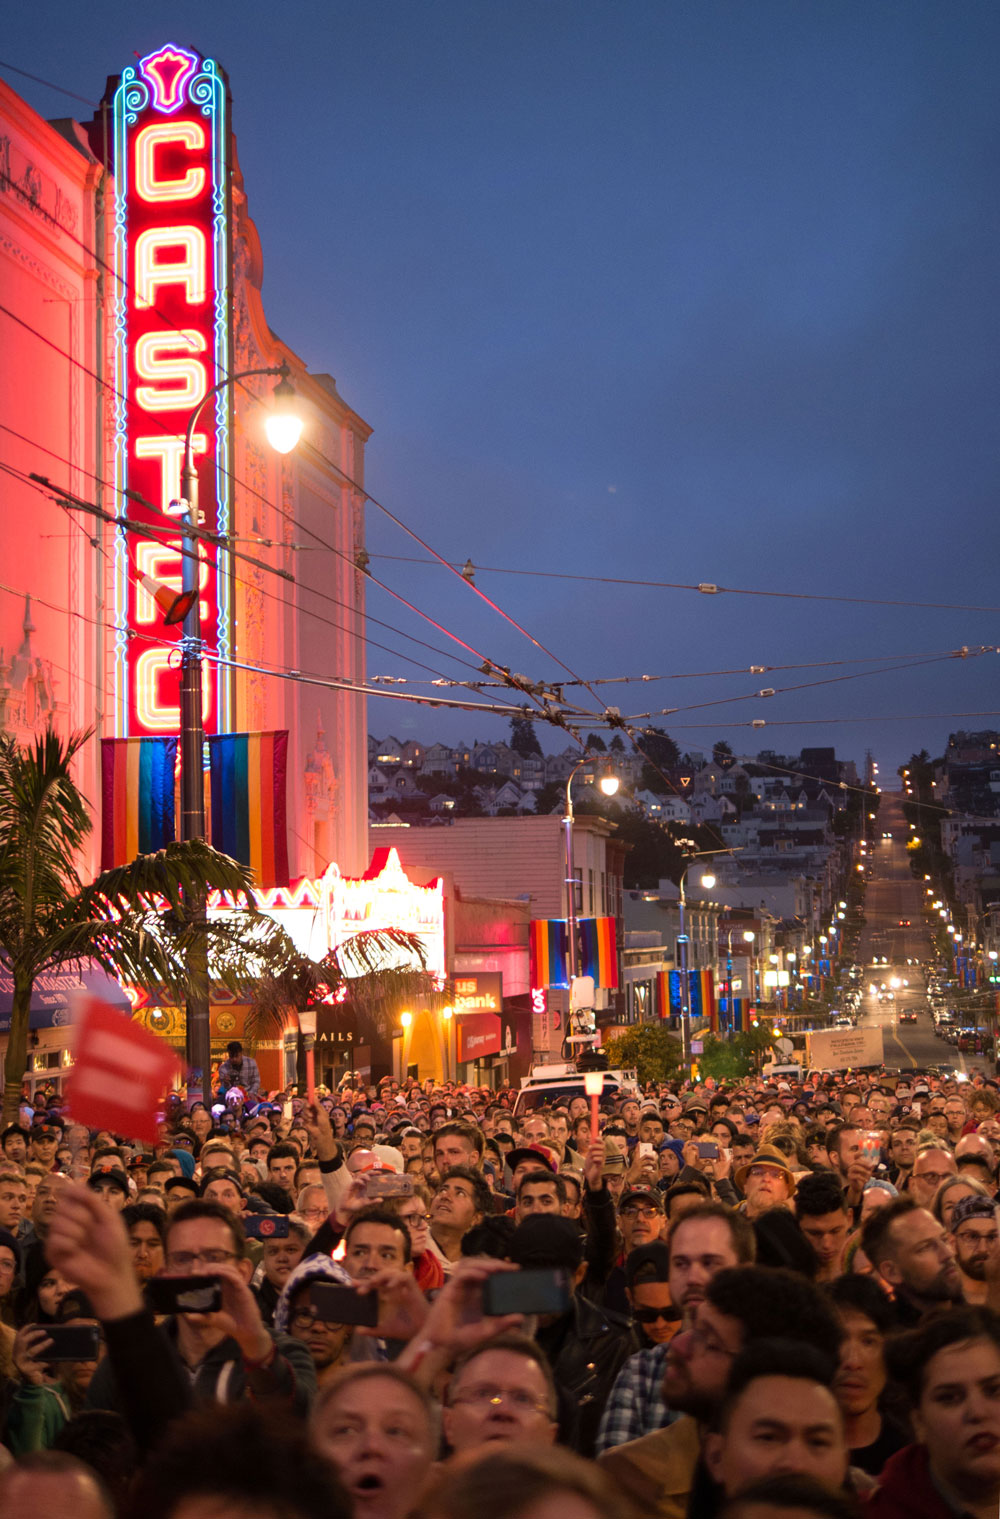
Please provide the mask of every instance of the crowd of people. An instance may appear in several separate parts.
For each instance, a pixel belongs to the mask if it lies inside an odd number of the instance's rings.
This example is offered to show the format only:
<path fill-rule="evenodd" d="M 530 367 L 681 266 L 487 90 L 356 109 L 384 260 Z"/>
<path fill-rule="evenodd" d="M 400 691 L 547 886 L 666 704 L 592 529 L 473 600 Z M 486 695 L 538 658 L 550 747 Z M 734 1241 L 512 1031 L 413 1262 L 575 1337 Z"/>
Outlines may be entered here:
<path fill-rule="evenodd" d="M 171 1096 L 155 1147 L 80 1125 L 53 1100 L 0 1134 L 0 1515 L 12 1519 L 456 1519 L 903 1519 L 994 1519 L 1000 1507 L 1000 1285 L 997 1201 L 1000 1097 L 995 1081 L 874 1072 L 817 1075 L 802 1086 L 759 1080 L 658 1085 L 602 1103 L 596 1132 L 586 1096 L 515 1111 L 516 1091 L 412 1080 L 321 1091 L 312 1103 L 286 1093 L 262 1097 L 238 1049 L 223 1076 L 246 1079 L 212 1107 Z"/>

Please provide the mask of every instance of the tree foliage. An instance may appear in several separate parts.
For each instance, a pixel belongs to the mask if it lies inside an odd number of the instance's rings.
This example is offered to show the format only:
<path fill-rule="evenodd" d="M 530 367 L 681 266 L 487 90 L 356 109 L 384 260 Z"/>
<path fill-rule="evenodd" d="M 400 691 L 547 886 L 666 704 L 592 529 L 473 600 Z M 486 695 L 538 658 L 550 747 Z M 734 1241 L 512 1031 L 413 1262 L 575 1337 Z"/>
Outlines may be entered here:
<path fill-rule="evenodd" d="M 720 768 L 729 768 L 734 760 L 732 748 L 723 738 L 715 742 L 712 752 L 714 764 Z"/>
<path fill-rule="evenodd" d="M 702 1055 L 697 1057 L 700 1075 L 704 1078 L 710 1076 L 717 1080 L 735 1079 L 755 1074 L 773 1042 L 774 1036 L 770 1029 L 761 1027 L 733 1035 L 728 1039 L 722 1039 L 710 1034 L 704 1036 Z"/>
<path fill-rule="evenodd" d="M 658 795 L 666 795 L 674 788 L 668 778 L 670 771 L 676 769 L 680 761 L 680 754 L 676 742 L 664 731 L 656 726 L 644 730 L 639 745 L 640 750 L 645 757 L 640 784 L 640 788 Z"/>
<path fill-rule="evenodd" d="M 8 964 L 13 984 L 13 1002 L 5 1070 L 4 1119 L 13 1122 L 19 1104 L 34 981 L 48 969 L 91 961 L 112 976 L 135 985 L 163 990 L 172 1000 L 185 1001 L 190 963 L 200 944 L 206 945 L 213 979 L 240 994 L 265 965 L 283 966 L 298 953 L 278 924 L 253 908 L 251 872 L 200 840 L 177 843 L 101 874 L 88 885 L 78 875 L 80 854 L 92 829 L 90 810 L 72 775 L 72 764 L 90 735 L 81 732 L 65 740 L 50 728 L 24 748 L 8 738 L 0 740 L 0 952 Z M 224 892 L 241 909 L 205 924 L 191 923 L 187 906 L 212 891 Z"/>
<path fill-rule="evenodd" d="M 529 719 L 522 716 L 515 716 L 510 719 L 510 734 L 509 747 L 522 756 L 542 755 L 542 750 L 533 724 Z"/>
<path fill-rule="evenodd" d="M 681 1062 L 681 1047 L 679 1039 L 671 1033 L 665 1022 L 638 1024 L 608 1039 L 604 1045 L 611 1067 L 636 1067 L 640 1083 L 662 1082 L 672 1080 L 679 1070 Z"/>

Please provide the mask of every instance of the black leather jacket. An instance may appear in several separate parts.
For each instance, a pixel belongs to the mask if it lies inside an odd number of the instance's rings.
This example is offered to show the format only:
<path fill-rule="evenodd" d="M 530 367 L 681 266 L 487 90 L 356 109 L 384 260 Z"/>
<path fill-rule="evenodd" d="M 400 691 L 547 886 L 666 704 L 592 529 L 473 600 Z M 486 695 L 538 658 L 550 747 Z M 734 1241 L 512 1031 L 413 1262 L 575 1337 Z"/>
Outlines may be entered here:
<path fill-rule="evenodd" d="M 559 1397 L 559 1440 L 584 1456 L 593 1457 L 601 1415 L 622 1364 L 640 1348 L 629 1319 L 576 1293 L 570 1315 L 540 1330 L 536 1338 L 549 1357 Z"/>

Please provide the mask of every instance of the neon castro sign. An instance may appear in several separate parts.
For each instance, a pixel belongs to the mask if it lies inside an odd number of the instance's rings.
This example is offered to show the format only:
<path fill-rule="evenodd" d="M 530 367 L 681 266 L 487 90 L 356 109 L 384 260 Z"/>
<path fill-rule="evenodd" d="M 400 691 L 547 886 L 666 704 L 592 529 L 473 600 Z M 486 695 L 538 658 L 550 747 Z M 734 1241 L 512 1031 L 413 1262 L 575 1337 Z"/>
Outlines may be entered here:
<path fill-rule="evenodd" d="M 165 526 L 156 510 L 177 513 L 186 426 L 192 411 L 230 367 L 231 327 L 229 177 L 230 139 L 228 85 L 217 64 L 170 43 L 124 71 L 110 95 L 114 140 L 115 218 L 115 503 L 136 521 Z M 172 635 L 131 567 L 176 588 L 181 585 L 180 541 L 118 533 L 114 569 L 115 627 L 114 691 L 116 732 L 136 735 L 176 732 L 180 725 L 177 652 L 163 645 Z M 204 409 L 193 443 L 205 526 L 225 533 L 230 526 L 230 387 Z M 208 648 L 229 654 L 231 638 L 230 573 L 202 558 L 200 572 L 202 635 Z M 204 724 L 209 733 L 230 728 L 230 682 L 223 669 L 206 662 Z"/>

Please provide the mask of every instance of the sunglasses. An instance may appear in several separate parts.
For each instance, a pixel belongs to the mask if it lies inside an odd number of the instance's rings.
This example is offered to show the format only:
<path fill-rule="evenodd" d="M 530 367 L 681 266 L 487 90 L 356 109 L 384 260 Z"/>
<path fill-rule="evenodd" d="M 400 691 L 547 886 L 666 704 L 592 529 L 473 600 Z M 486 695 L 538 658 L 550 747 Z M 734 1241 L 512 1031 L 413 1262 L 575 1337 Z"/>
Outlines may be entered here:
<path fill-rule="evenodd" d="M 651 1324 L 659 1320 L 667 1322 L 678 1322 L 681 1318 L 680 1311 L 672 1306 L 662 1308 L 650 1307 L 633 1309 L 633 1318 L 641 1324 Z"/>

